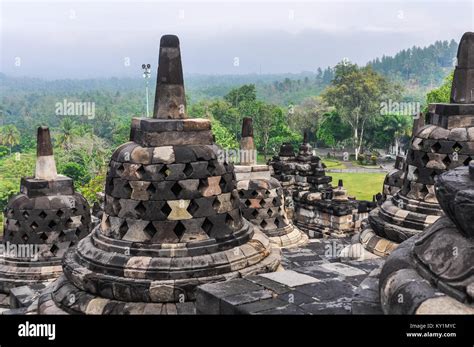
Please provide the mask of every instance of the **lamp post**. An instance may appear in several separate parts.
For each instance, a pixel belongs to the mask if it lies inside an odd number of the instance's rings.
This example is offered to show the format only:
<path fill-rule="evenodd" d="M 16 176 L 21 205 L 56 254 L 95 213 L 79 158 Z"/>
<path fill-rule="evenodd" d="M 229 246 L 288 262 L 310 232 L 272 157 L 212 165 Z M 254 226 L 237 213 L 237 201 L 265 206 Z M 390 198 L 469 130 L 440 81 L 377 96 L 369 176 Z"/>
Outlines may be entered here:
<path fill-rule="evenodd" d="M 151 65 L 149 64 L 142 64 L 143 73 L 143 77 L 145 81 L 146 91 L 146 115 L 148 119 L 149 117 L 149 91 L 148 93 L 149 86 L 149 81 L 151 73 Z"/>

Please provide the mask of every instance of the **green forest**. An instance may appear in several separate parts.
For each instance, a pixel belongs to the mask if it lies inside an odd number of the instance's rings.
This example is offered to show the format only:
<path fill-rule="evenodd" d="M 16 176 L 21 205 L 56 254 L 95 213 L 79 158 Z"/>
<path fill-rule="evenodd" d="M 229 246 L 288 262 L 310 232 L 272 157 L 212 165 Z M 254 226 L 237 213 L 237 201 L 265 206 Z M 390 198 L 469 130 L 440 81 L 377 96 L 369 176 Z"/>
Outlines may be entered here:
<path fill-rule="evenodd" d="M 378 149 L 387 149 L 394 144 L 403 148 L 410 136 L 413 114 L 400 108 L 383 110 L 381 105 L 406 103 L 420 106 L 421 111 L 430 102 L 449 100 L 450 77 L 457 48 L 457 42 L 439 41 L 427 47 L 415 47 L 400 52 L 394 56 L 375 59 L 363 67 L 344 60 L 335 66 L 299 74 L 210 76 L 198 75 L 185 76 L 188 117 L 210 118 L 217 143 L 225 148 L 238 148 L 242 117 L 252 117 L 254 121 L 255 139 L 260 160 L 266 161 L 276 153 L 283 142 L 301 143 L 304 130 L 308 132 L 311 144 L 319 148 L 349 149 L 356 159 L 375 156 Z M 90 202 L 96 201 L 96 193 L 102 191 L 109 157 L 117 146 L 128 141 L 131 117 L 145 116 L 145 85 L 142 79 L 118 78 L 87 80 L 60 80 L 50 81 L 32 78 L 13 78 L 0 73 L 0 208 L 4 208 L 9 197 L 18 192 L 20 176 L 32 175 L 34 171 L 36 127 L 46 124 L 51 128 L 58 171 L 74 179 L 76 187 Z M 58 104 L 84 102 L 94 104 L 94 115 L 66 115 L 57 111 Z M 153 98 L 154 88 L 148 94 Z M 150 87 L 155 83 L 151 78 Z"/>

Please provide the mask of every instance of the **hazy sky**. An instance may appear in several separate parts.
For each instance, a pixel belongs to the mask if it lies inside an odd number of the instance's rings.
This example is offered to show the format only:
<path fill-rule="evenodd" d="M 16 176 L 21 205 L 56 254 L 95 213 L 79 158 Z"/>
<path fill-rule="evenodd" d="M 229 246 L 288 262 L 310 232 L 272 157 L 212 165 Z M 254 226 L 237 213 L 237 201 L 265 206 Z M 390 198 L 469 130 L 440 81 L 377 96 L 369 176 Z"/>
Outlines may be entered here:
<path fill-rule="evenodd" d="M 73 78 L 141 76 L 141 63 L 151 63 L 156 71 L 159 37 L 168 33 L 177 34 L 180 38 L 185 73 L 221 74 L 302 72 L 335 64 L 344 58 L 362 64 L 378 56 L 391 55 L 402 49 L 417 45 L 427 45 L 437 40 L 454 39 L 458 41 L 464 32 L 473 30 L 473 1 L 315 1 L 298 2 L 276 1 L 251 2 L 247 1 L 188 1 L 184 2 L 158 1 L 42 1 L 0 0 L 1 39 L 0 44 L 0 71 L 13 76 L 29 76 L 49 78 Z"/>

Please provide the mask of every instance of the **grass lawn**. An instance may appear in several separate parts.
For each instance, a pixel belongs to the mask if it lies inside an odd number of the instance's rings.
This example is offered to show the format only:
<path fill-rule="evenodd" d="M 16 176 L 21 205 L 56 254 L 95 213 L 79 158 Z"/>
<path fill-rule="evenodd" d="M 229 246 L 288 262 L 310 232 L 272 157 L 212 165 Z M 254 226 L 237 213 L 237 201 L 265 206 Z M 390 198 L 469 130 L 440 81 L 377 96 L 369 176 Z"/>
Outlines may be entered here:
<path fill-rule="evenodd" d="M 343 163 L 337 160 L 331 159 L 322 159 L 323 163 L 326 165 L 327 169 L 345 169 L 346 167 Z"/>
<path fill-rule="evenodd" d="M 373 196 L 374 195 L 382 191 L 382 187 L 384 179 L 386 174 L 382 173 L 329 173 L 327 174 L 333 177 L 332 185 L 336 186 L 339 179 L 343 179 L 344 187 L 347 189 L 350 196 L 354 196 L 360 200 L 367 200 L 371 201 Z"/>

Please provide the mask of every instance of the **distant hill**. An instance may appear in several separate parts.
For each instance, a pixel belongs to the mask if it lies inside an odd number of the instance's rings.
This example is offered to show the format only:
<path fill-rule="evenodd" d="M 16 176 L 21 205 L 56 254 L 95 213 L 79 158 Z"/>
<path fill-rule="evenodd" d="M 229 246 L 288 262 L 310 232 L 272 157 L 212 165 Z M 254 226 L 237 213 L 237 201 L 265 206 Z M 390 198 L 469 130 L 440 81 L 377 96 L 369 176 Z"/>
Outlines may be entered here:
<path fill-rule="evenodd" d="M 317 95 L 329 84 L 333 76 L 332 68 L 323 69 L 319 68 L 315 71 L 304 72 L 297 74 L 278 74 L 218 75 L 205 75 L 191 74 L 185 76 L 186 91 L 190 102 L 194 102 L 204 99 L 221 98 L 233 88 L 245 84 L 255 84 L 258 98 L 270 103 L 282 105 L 297 104 L 307 97 Z M 458 44 L 453 40 L 449 41 L 437 41 L 433 44 L 422 48 L 416 46 L 401 51 L 393 56 L 384 56 L 373 60 L 368 63 L 377 71 L 404 86 L 406 90 L 405 98 L 423 102 L 427 91 L 441 85 L 444 78 L 453 68 L 453 59 L 455 58 Z M 139 97 L 144 94 L 144 81 L 140 78 L 119 78 L 72 80 L 67 79 L 50 81 L 34 78 L 12 78 L 0 73 L 0 94 L 4 97 L 17 97 L 28 94 L 30 99 L 53 94 L 57 98 L 75 96 L 85 97 L 96 94 L 95 92 L 111 94 L 128 94 Z M 154 96 L 155 81 L 153 77 L 150 81 L 150 96 Z"/>

